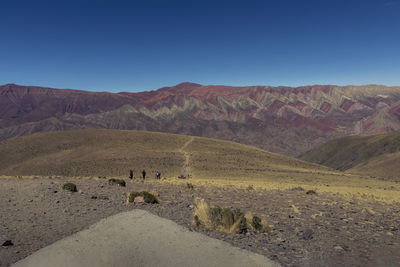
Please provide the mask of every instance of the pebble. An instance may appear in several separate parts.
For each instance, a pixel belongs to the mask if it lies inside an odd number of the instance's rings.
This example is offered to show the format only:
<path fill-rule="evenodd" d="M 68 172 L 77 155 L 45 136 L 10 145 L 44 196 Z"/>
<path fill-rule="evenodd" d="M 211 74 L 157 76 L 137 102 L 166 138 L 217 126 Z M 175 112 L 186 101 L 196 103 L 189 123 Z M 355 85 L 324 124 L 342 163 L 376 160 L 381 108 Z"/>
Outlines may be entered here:
<path fill-rule="evenodd" d="M 304 240 L 309 240 L 313 239 L 313 233 L 314 233 L 312 229 L 307 229 L 303 232 L 302 236 Z"/>

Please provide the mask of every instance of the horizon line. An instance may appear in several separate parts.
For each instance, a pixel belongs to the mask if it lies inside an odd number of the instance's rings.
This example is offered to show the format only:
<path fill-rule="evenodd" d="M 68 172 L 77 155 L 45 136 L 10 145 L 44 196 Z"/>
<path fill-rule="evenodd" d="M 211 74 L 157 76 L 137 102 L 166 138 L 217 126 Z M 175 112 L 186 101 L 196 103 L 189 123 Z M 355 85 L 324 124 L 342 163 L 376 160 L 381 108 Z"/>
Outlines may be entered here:
<path fill-rule="evenodd" d="M 297 88 L 308 87 L 323 86 L 346 87 L 367 87 L 371 86 L 384 87 L 400 87 L 400 85 L 388 85 L 375 83 L 363 84 L 348 84 L 344 85 L 332 84 L 308 84 L 296 86 L 280 85 L 276 86 L 270 85 L 238 85 L 216 84 L 203 84 L 192 82 L 185 81 L 187 82 L 183 82 L 173 85 L 168 85 L 157 88 L 156 89 L 132 91 L 119 91 L 117 92 L 109 90 L 93 90 L 73 88 L 60 88 L 42 85 L 29 85 L 13 83 L 7 83 L 0 85 L 2 87 L 9 85 L 19 86 L 24 87 L 33 87 L 50 89 L 61 90 L 68 90 L 89 92 L 106 93 L 116 94 L 123 93 L 133 93 L 150 92 L 159 90 L 164 88 L 175 87 L 185 84 L 188 84 L 202 86 L 216 86 L 237 88 L 254 87 L 259 87 L 282 88 Z"/>

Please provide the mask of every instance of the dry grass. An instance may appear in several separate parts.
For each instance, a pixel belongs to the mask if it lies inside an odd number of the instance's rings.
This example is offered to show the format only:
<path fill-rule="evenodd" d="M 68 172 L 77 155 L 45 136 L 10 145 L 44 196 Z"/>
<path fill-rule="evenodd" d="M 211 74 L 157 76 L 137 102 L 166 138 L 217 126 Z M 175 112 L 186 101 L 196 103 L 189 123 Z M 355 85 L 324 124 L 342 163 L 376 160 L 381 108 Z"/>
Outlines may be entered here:
<path fill-rule="evenodd" d="M 341 138 L 327 142 L 319 147 L 307 152 L 300 156 L 301 159 L 331 167 L 340 170 L 346 170 L 350 173 L 386 178 L 395 181 L 400 181 L 400 164 L 398 164 L 400 160 L 400 132 L 394 132 L 385 134 L 362 136 L 352 136 Z"/>
<path fill-rule="evenodd" d="M 210 208 L 208 204 L 206 203 L 204 199 L 196 199 L 195 202 L 194 218 L 193 225 L 198 226 L 202 225 L 210 230 L 213 226 L 213 224 L 210 218 L 211 218 L 210 213 Z"/>
<path fill-rule="evenodd" d="M 159 183 L 172 183 L 185 185 L 189 182 L 193 185 L 233 186 L 246 189 L 250 186 L 255 189 L 278 189 L 282 190 L 298 187 L 323 193 L 338 193 L 345 197 L 351 198 L 370 199 L 390 202 L 395 201 L 400 202 L 400 185 L 394 182 L 378 180 L 360 175 L 334 171 L 325 167 L 272 153 L 253 147 L 230 142 L 198 137 L 139 131 L 97 130 L 88 130 L 66 131 L 42 133 L 8 140 L 0 142 L 0 175 L 17 177 L 54 176 L 64 176 L 81 178 L 88 177 L 107 177 L 124 178 L 128 177 L 130 169 L 134 169 L 135 178 L 144 168 L 152 179 L 156 171 L 160 171 L 163 178 Z M 178 175 L 184 172 L 186 163 L 190 164 L 190 180 L 178 179 Z"/>
<path fill-rule="evenodd" d="M 189 137 L 148 132 L 128 131 L 98 130 L 91 129 L 89 130 L 65 131 L 44 133 L 16 138 L 0 142 L 0 174 L 29 176 L 33 175 L 48 176 L 62 176 L 75 177 L 84 176 L 128 177 L 130 169 L 134 169 L 134 173 L 137 178 L 144 168 L 150 178 L 158 169 L 164 177 L 177 177 L 180 173 L 184 155 L 176 150 L 183 145 Z"/>
<path fill-rule="evenodd" d="M 269 231 L 269 226 L 266 219 L 262 219 L 249 213 L 245 214 L 238 210 L 233 210 L 229 208 L 222 208 L 218 206 L 210 206 L 206 203 L 204 199 L 196 199 L 195 202 L 196 206 L 194 210 L 193 218 L 193 225 L 197 227 L 204 227 L 204 228 L 216 230 L 230 234 L 244 233 L 248 231 L 257 232 L 265 232 Z"/>
<path fill-rule="evenodd" d="M 330 176 L 331 180 L 315 175 L 313 180 L 305 180 L 301 177 L 298 177 L 287 182 L 278 180 L 274 177 L 267 177 L 264 179 L 250 179 L 246 178 L 240 179 L 215 179 L 193 178 L 189 180 L 193 185 L 212 186 L 224 187 L 231 186 L 241 189 L 247 189 L 248 185 L 251 183 L 256 190 L 287 190 L 300 186 L 307 190 L 314 190 L 319 192 L 319 194 L 327 193 L 334 194 L 339 194 L 341 198 L 351 199 L 356 198 L 361 201 L 380 201 L 388 203 L 396 202 L 400 202 L 400 185 L 397 183 L 366 178 L 354 175 L 336 176 Z M 179 179 L 170 179 L 162 181 L 165 183 L 182 184 L 183 186 L 186 182 Z"/>

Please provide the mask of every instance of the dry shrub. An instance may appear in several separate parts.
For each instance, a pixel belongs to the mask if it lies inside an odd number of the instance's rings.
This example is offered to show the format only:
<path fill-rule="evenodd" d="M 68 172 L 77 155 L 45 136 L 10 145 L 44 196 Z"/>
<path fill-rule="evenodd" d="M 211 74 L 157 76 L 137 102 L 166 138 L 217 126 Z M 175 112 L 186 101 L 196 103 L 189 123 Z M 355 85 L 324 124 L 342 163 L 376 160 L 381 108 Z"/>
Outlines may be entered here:
<path fill-rule="evenodd" d="M 208 204 L 206 203 L 204 199 L 196 199 L 195 202 L 196 208 L 195 206 L 194 213 L 194 225 L 197 226 L 202 226 L 209 229 L 213 228 L 213 226 L 210 217 L 210 208 Z"/>
<path fill-rule="evenodd" d="M 252 215 L 251 213 L 247 213 L 245 216 L 246 220 L 247 221 L 249 230 L 255 232 L 269 232 L 270 230 L 269 225 L 267 219 Z"/>
<path fill-rule="evenodd" d="M 124 187 L 126 186 L 126 182 L 125 181 L 121 179 L 116 179 L 112 178 L 108 180 L 109 185 L 116 185 Z"/>
<path fill-rule="evenodd" d="M 153 190 L 152 190 L 148 192 L 157 198 L 159 197 L 159 196 L 158 192 L 157 192 Z"/>
<path fill-rule="evenodd" d="M 77 188 L 75 184 L 71 183 L 67 183 L 63 185 L 62 188 L 64 190 L 65 190 L 73 192 L 77 192 Z"/>
<path fill-rule="evenodd" d="M 214 206 L 210 207 L 203 199 L 196 199 L 195 202 L 196 206 L 194 210 L 194 218 L 193 225 L 199 227 L 201 226 L 210 229 L 216 230 L 230 234 L 245 233 L 248 231 L 259 232 L 264 232 L 268 230 L 268 225 L 266 220 L 262 220 L 258 217 L 254 216 L 250 214 L 245 214 L 238 209 L 233 210 L 229 208 L 222 208 L 218 206 Z"/>

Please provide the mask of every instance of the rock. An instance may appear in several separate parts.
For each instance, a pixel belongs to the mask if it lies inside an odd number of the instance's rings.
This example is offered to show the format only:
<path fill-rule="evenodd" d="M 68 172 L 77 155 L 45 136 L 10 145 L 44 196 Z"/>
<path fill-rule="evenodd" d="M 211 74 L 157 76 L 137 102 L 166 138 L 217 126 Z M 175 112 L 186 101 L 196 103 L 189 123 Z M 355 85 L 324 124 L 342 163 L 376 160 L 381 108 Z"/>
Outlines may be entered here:
<path fill-rule="evenodd" d="M 344 251 L 344 249 L 340 246 L 335 246 L 334 249 L 336 251 L 341 252 L 339 251 Z"/>
<path fill-rule="evenodd" d="M 98 196 L 98 199 L 105 200 L 107 200 L 110 199 L 106 196 Z"/>
<path fill-rule="evenodd" d="M 53 193 L 58 193 L 58 191 L 56 190 L 54 190 Z"/>
<path fill-rule="evenodd" d="M 303 232 L 302 236 L 304 240 L 309 240 L 313 239 L 313 230 L 311 229 L 307 229 Z"/>
<path fill-rule="evenodd" d="M 7 246 L 11 246 L 13 245 L 12 241 L 8 238 L 6 236 L 0 235 L 0 244 L 5 247 Z"/>
<path fill-rule="evenodd" d="M 96 195 L 92 195 L 91 198 L 92 199 L 97 199 L 97 196 Z"/>
<path fill-rule="evenodd" d="M 389 232 L 385 233 L 389 236 L 393 236 L 393 233 Z"/>
<path fill-rule="evenodd" d="M 56 200 L 55 203 L 57 203 L 57 204 L 61 202 L 58 200 Z"/>
<path fill-rule="evenodd" d="M 136 196 L 134 199 L 134 203 L 144 203 L 144 197 L 142 196 Z"/>

